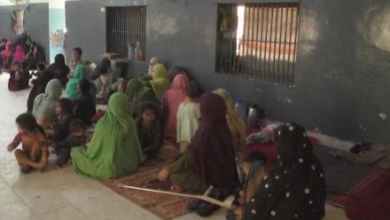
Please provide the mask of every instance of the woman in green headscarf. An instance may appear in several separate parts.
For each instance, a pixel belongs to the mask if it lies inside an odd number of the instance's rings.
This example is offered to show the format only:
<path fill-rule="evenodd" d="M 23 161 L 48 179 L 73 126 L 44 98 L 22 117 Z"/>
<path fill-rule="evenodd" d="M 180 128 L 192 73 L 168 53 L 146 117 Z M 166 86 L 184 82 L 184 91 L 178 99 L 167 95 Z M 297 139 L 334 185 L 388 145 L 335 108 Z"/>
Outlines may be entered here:
<path fill-rule="evenodd" d="M 119 178 L 133 173 L 139 166 L 143 160 L 142 151 L 137 134 L 137 130 L 135 122 L 128 114 L 128 104 L 127 95 L 120 93 L 116 93 L 110 97 L 108 105 L 108 110 L 104 117 L 100 119 L 96 127 L 92 140 L 88 143 L 86 147 L 81 147 L 73 149 L 71 154 L 72 158 L 73 166 L 76 172 L 82 175 L 93 178 Z"/>
<path fill-rule="evenodd" d="M 78 89 L 78 85 L 80 80 L 86 77 L 86 73 L 85 68 L 83 65 L 78 65 L 73 73 L 73 77 L 71 78 L 67 84 L 66 90 L 67 94 L 67 97 L 73 100 L 77 100 L 80 96 L 81 94 Z"/>
<path fill-rule="evenodd" d="M 141 81 L 137 79 L 131 79 L 127 84 L 127 86 L 125 94 L 127 95 L 129 104 L 129 114 L 135 118 L 139 112 L 139 109 L 142 104 L 148 102 L 156 103 L 160 102 L 157 99 L 155 94 L 149 89 L 143 86 Z"/>
<path fill-rule="evenodd" d="M 158 64 L 154 66 L 152 74 L 152 80 L 148 81 L 147 86 L 150 84 L 151 89 L 152 89 L 160 103 L 162 102 L 164 93 L 168 90 L 170 89 L 170 80 L 167 74 L 167 72 L 166 67 L 162 64 Z"/>

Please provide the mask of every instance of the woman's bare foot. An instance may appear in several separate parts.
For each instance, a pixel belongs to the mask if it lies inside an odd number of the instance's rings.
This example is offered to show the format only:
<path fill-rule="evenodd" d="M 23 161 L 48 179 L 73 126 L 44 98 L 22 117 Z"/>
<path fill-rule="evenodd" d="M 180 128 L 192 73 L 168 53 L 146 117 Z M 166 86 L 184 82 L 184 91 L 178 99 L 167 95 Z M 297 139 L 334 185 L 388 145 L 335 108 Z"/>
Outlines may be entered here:
<path fill-rule="evenodd" d="M 176 192 L 180 192 L 183 190 L 179 187 L 181 186 L 176 185 L 172 185 L 170 189 L 172 189 L 170 190 Z"/>
<path fill-rule="evenodd" d="M 157 178 L 159 181 L 166 181 L 168 179 L 169 175 L 170 174 L 168 169 L 166 168 L 164 168 L 158 173 Z"/>

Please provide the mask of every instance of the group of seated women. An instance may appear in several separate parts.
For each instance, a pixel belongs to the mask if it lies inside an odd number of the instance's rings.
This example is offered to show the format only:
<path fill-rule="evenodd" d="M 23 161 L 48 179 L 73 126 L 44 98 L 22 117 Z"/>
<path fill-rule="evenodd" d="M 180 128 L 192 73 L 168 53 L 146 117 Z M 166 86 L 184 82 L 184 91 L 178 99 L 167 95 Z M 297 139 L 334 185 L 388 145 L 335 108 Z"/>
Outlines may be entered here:
<path fill-rule="evenodd" d="M 18 62 L 24 65 L 30 69 L 36 70 L 38 63 L 42 62 L 46 64 L 46 59 L 44 51 L 42 47 L 38 44 L 30 39 L 26 41 L 16 41 L 13 43 L 3 38 L 0 42 L 0 68 L 8 70 L 12 68 L 12 63 Z"/>
<path fill-rule="evenodd" d="M 50 145 L 57 156 L 55 167 L 62 168 L 71 158 L 74 171 L 89 178 L 118 178 L 133 174 L 145 161 L 154 158 L 163 146 L 164 140 L 173 143 L 180 152 L 180 157 L 158 173 L 157 180 L 171 183 L 171 190 L 181 192 L 204 193 L 211 185 L 215 188 L 210 196 L 221 200 L 232 194 L 236 194 L 235 208 L 227 214 L 227 219 L 295 219 L 320 220 L 324 215 L 325 187 L 324 174 L 321 165 L 312 152 L 313 147 L 307 136 L 305 129 L 295 123 L 277 126 L 270 134 L 269 141 L 274 142 L 279 154 L 275 167 L 267 167 L 267 158 L 260 152 L 253 152 L 245 156 L 240 164 L 242 151 L 246 146 L 246 123 L 234 106 L 233 100 L 227 91 L 222 89 L 204 93 L 196 81 L 183 69 L 175 69 L 168 74 L 165 65 L 154 57 L 150 62 L 148 73 L 139 78 L 130 79 L 126 86 L 112 87 L 108 88 L 106 83 L 111 80 L 112 74 L 109 63 L 105 59 L 92 76 L 87 77 L 83 64 L 77 65 L 66 84 L 66 98 L 61 98 L 63 85 L 59 79 L 44 76 L 45 70 L 40 74 L 34 87 L 38 86 L 33 103 L 32 112 L 20 115 L 16 120 L 19 132 L 12 143 L 7 147 L 9 151 L 15 151 L 15 156 L 24 174 L 34 169 L 42 171 L 47 167 Z M 92 137 L 88 138 L 85 132 L 87 127 L 92 124 L 92 118 L 96 111 L 96 100 L 102 92 L 108 100 L 108 111 L 97 121 Z M 207 202 L 195 201 L 188 208 L 202 216 L 210 216 L 218 207 Z M 15 150 L 20 142 L 23 149 Z M 119 83 L 124 84 L 125 80 L 120 78 Z"/>

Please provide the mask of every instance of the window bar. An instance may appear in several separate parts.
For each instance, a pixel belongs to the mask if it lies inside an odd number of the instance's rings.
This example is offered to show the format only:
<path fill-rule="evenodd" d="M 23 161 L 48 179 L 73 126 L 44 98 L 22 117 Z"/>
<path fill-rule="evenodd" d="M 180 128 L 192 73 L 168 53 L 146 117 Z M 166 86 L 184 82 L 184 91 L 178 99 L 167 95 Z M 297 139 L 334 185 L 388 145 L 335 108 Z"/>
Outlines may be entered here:
<path fill-rule="evenodd" d="M 296 4 L 295 7 L 296 7 L 296 11 L 297 15 L 295 16 L 296 20 L 295 24 L 296 26 L 295 31 L 295 35 L 294 52 L 294 57 L 293 59 L 294 63 L 292 69 L 292 75 L 290 80 L 290 84 L 292 84 L 294 83 L 294 79 L 295 65 L 296 64 L 298 48 L 297 49 L 298 43 L 298 31 L 299 25 L 298 27 L 299 21 L 299 17 L 300 13 L 299 4 Z"/>
<path fill-rule="evenodd" d="M 255 51 L 254 55 L 255 59 L 256 63 L 255 61 L 254 72 L 254 76 L 260 74 L 259 67 L 259 61 L 258 56 L 259 48 L 258 50 L 259 40 L 259 29 L 260 21 L 259 23 L 260 14 L 259 7 L 255 6 L 254 6 L 256 10 L 256 29 L 255 34 L 256 32 L 255 39 L 255 43 L 256 41 L 255 47 Z"/>
<path fill-rule="evenodd" d="M 252 35 L 251 40 L 251 51 L 250 58 L 251 62 L 250 69 L 250 77 L 253 77 L 255 73 L 255 69 L 256 59 L 254 56 L 255 38 L 255 21 L 257 21 L 255 18 L 255 14 L 256 10 L 254 5 L 252 3 L 251 8 L 251 12 L 252 10 L 251 17 L 251 31 Z"/>
<path fill-rule="evenodd" d="M 268 72 L 267 70 L 268 75 L 267 80 L 271 80 L 272 76 L 271 71 L 271 60 L 272 56 L 271 51 L 272 37 L 273 25 L 272 25 L 274 21 L 273 19 L 274 17 L 274 12 L 272 4 L 269 8 L 271 11 L 271 20 L 270 24 L 269 37 L 270 37 L 267 43 L 268 45 Z"/>
<path fill-rule="evenodd" d="M 279 5 L 275 5 L 275 19 L 276 19 L 275 23 L 273 23 L 275 27 L 273 45 L 272 49 L 273 55 L 272 73 L 272 80 L 274 81 L 276 80 L 277 82 L 276 62 L 276 49 L 278 45 L 278 40 L 277 42 L 278 36 L 278 25 L 277 27 L 278 21 L 279 9 Z"/>
<path fill-rule="evenodd" d="M 292 39 L 293 41 L 293 23 L 294 17 L 293 19 L 294 15 L 294 8 L 290 6 L 291 15 L 290 24 L 290 28 L 289 45 L 288 62 L 288 67 L 287 71 L 288 75 L 288 81 L 290 81 L 291 75 L 290 70 L 291 64 L 290 60 L 291 62 L 291 48 L 293 44 Z"/>
<path fill-rule="evenodd" d="M 282 82 L 284 82 L 283 71 L 281 71 L 282 59 L 281 60 L 282 50 L 282 43 L 284 46 L 284 42 L 282 41 L 283 35 L 283 18 L 285 9 L 286 8 L 282 6 L 281 9 L 280 26 L 280 30 L 279 47 L 278 64 L 278 70 L 277 68 L 278 75 L 278 79 Z M 284 50 L 284 47 L 283 48 Z"/>
<path fill-rule="evenodd" d="M 225 52 L 221 54 L 220 58 L 221 60 L 219 65 L 221 65 L 222 71 L 223 71 L 227 73 L 234 73 L 233 69 L 234 49 L 233 49 L 235 45 L 234 40 L 235 38 L 231 35 L 228 42 L 229 48 L 227 52 L 226 51 L 222 51 Z M 235 7 L 230 5 L 226 7 L 221 7 L 221 10 L 226 10 L 225 13 L 229 13 L 231 20 L 234 21 L 234 11 Z M 222 40 L 223 42 L 224 38 L 223 34 L 222 32 L 220 37 Z M 223 16 L 220 17 L 221 24 L 222 24 L 223 18 Z"/>
<path fill-rule="evenodd" d="M 285 8 L 285 36 L 283 50 L 283 59 L 282 72 L 284 81 L 289 77 L 286 74 L 285 68 L 286 62 L 287 45 L 288 35 L 288 23 L 289 25 L 288 19 L 288 15 L 289 9 L 287 5 Z"/>
<path fill-rule="evenodd" d="M 267 79 L 268 75 L 267 70 L 267 52 L 268 36 L 268 32 L 269 16 L 269 7 L 264 7 L 264 8 L 266 11 L 265 28 L 264 33 L 265 37 L 264 44 L 264 79 Z"/>
<path fill-rule="evenodd" d="M 265 13 L 263 5 L 260 6 L 261 14 L 262 14 L 261 17 L 262 17 L 261 22 L 260 41 L 260 60 L 259 65 L 260 63 L 259 70 L 261 73 L 261 78 L 263 78 L 265 77 L 264 66 L 264 60 L 263 56 L 264 46 L 264 29 Z"/>
<path fill-rule="evenodd" d="M 244 27 L 243 40 L 242 44 L 243 46 L 242 51 L 242 55 L 240 61 L 239 59 L 240 69 L 240 74 L 241 76 L 245 76 L 245 71 L 246 73 L 245 67 L 246 69 L 245 61 L 246 63 L 247 58 L 246 54 L 248 49 L 248 44 L 247 46 L 248 41 L 247 39 L 249 34 L 249 30 L 246 18 L 247 18 L 248 14 L 247 12 L 247 8 L 245 6 L 244 13 Z"/>
<path fill-rule="evenodd" d="M 239 50 L 239 46 L 238 48 L 235 46 L 237 45 L 236 43 L 238 40 L 237 30 L 238 24 L 238 6 L 237 8 L 234 4 L 231 8 L 233 12 L 232 21 L 233 19 L 234 29 L 234 36 L 232 39 L 233 49 L 232 53 L 233 59 L 228 62 L 232 62 L 233 65 L 232 66 L 233 68 L 229 70 L 231 74 L 239 70 L 236 66 L 240 63 L 237 62 L 237 57 L 240 57 L 237 55 L 237 48 Z"/>

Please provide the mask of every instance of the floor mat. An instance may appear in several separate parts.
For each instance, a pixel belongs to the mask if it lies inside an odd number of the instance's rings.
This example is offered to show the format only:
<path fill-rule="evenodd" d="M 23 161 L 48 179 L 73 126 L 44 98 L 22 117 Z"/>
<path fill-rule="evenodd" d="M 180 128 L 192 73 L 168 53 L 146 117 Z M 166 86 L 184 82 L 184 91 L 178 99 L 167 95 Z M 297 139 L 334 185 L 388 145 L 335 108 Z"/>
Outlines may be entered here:
<path fill-rule="evenodd" d="M 161 218 L 166 220 L 176 218 L 183 215 L 188 214 L 187 206 L 192 200 L 187 198 L 147 192 L 135 190 L 125 189 L 118 187 L 118 184 L 122 184 L 139 187 L 149 188 L 154 189 L 169 190 L 170 186 L 169 183 L 162 183 L 156 180 L 157 173 L 166 165 L 173 162 L 179 155 L 179 151 L 169 144 L 165 144 L 158 157 L 149 160 L 135 173 L 127 177 L 111 180 L 101 180 L 102 183 L 120 195 L 142 207 L 155 214 Z"/>

